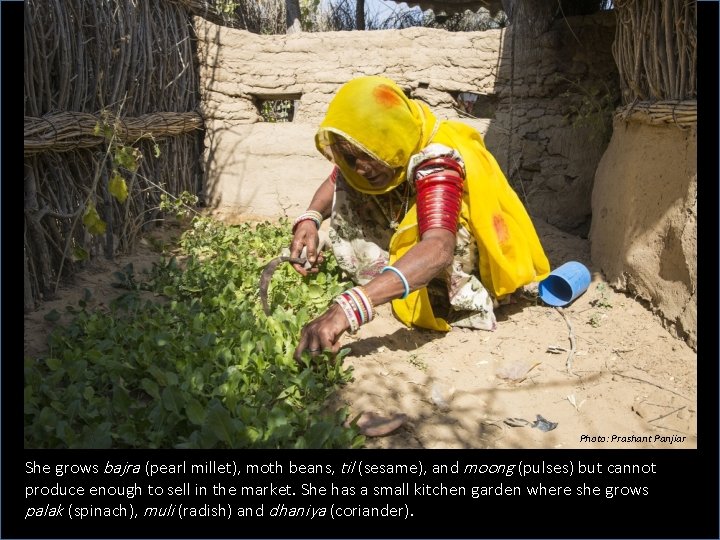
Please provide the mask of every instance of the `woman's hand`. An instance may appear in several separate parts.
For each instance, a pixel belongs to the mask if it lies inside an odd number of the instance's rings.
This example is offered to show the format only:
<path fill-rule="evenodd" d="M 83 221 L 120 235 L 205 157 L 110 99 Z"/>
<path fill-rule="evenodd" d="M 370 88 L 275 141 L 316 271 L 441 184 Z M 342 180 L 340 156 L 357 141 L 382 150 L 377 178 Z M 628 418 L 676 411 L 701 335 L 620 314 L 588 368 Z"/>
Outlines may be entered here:
<path fill-rule="evenodd" d="M 308 269 L 299 264 L 292 264 L 293 268 L 299 273 L 304 276 L 311 274 L 318 273 L 319 269 L 318 266 L 323 262 L 324 258 L 322 252 L 318 250 L 320 240 L 317 227 L 312 220 L 306 220 L 297 224 L 293 238 L 290 247 L 290 257 L 295 258 L 304 257 L 313 267 Z"/>
<path fill-rule="evenodd" d="M 297 258 L 305 257 L 312 267 L 308 269 L 298 264 L 293 264 L 293 268 L 303 276 L 319 272 L 317 266 L 323 262 L 322 246 L 319 247 L 320 239 L 318 232 L 318 226 L 312 219 L 299 222 L 295 227 L 293 239 L 290 245 L 290 257 Z M 309 206 L 308 211 L 318 212 L 323 219 L 330 217 L 335 186 L 335 170 L 317 189 Z"/>
<path fill-rule="evenodd" d="M 341 307 L 333 302 L 333 305 L 322 315 L 309 323 L 302 329 L 299 343 L 294 353 L 295 360 L 299 361 L 303 352 L 308 351 L 312 356 L 316 356 L 321 352 L 327 350 L 335 354 L 339 351 L 340 347 L 339 339 L 343 332 L 349 328 L 349 323 Z"/>

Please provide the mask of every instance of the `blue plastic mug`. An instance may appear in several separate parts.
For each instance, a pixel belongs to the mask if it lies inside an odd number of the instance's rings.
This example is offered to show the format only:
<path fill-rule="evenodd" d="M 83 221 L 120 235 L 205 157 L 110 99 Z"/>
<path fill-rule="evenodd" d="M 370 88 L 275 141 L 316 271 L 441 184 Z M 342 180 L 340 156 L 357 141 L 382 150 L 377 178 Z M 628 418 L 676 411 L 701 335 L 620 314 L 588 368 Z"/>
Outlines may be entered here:
<path fill-rule="evenodd" d="M 582 264 L 576 261 L 571 261 L 565 263 L 550 273 L 547 278 L 540 282 L 538 288 L 538 293 L 541 300 L 551 306 L 561 307 L 570 303 L 586 291 L 591 281 L 591 275 L 588 269 Z"/>

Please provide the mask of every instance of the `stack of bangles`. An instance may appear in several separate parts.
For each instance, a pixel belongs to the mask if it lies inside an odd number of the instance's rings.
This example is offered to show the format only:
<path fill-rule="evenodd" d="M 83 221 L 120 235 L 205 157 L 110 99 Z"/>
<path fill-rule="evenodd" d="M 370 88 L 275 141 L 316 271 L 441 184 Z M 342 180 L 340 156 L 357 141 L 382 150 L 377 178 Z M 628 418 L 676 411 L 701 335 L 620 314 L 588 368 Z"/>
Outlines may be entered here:
<path fill-rule="evenodd" d="M 292 232 L 294 233 L 297 226 L 301 222 L 309 220 L 314 222 L 317 228 L 319 229 L 323 220 L 323 216 L 320 212 L 313 210 L 307 210 L 295 219 L 293 223 Z"/>
<path fill-rule="evenodd" d="M 358 330 L 360 326 L 369 322 L 374 318 L 374 312 L 373 305 L 363 288 L 358 285 L 334 298 L 334 302 L 338 304 L 342 309 L 350 325 L 350 333 L 355 334 Z"/>

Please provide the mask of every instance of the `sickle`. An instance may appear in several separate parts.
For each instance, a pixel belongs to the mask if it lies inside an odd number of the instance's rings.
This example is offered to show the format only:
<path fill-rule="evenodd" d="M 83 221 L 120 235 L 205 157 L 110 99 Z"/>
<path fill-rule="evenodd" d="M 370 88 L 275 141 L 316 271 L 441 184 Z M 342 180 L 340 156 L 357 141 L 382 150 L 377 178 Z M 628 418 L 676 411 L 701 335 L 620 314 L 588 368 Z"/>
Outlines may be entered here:
<path fill-rule="evenodd" d="M 306 265 L 307 259 L 303 258 L 296 258 L 285 256 L 280 256 L 270 261 L 265 267 L 262 272 L 260 280 L 260 291 L 259 293 L 265 314 L 270 315 L 271 311 L 268 302 L 267 297 L 269 285 L 273 274 L 280 263 L 287 262 L 293 264 Z"/>

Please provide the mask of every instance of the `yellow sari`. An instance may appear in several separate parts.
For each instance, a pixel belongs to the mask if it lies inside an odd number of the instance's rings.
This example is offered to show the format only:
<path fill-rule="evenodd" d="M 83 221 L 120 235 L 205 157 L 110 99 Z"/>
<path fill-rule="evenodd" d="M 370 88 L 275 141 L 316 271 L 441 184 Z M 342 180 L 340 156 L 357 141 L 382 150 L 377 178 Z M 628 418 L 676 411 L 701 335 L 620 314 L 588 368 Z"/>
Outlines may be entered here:
<path fill-rule="evenodd" d="M 406 97 L 401 88 L 390 79 L 377 76 L 355 78 L 342 86 L 331 102 L 315 138 L 317 149 L 338 166 L 347 182 L 355 189 L 363 193 L 376 195 L 388 192 L 407 180 L 407 169 L 410 158 L 431 143 L 438 143 L 457 150 L 464 160 L 466 175 L 460 222 L 474 235 L 479 251 L 479 274 L 481 282 L 492 295 L 499 299 L 534 281 L 540 281 L 550 273 L 549 264 L 531 220 L 518 196 L 509 184 L 496 161 L 486 148 L 480 134 L 471 127 L 456 121 L 438 120 L 425 104 Z M 334 155 L 331 148 L 335 135 L 342 136 L 360 149 L 396 171 L 392 181 L 384 188 L 374 188 L 338 156 Z M 433 314 L 427 290 L 423 288 L 413 292 L 405 300 L 395 299 L 392 303 L 394 313 L 403 323 L 436 330 L 450 330 L 449 323 Z M 417 224 L 416 206 L 412 204 L 389 243 L 390 265 L 399 259 L 420 240 Z"/>

